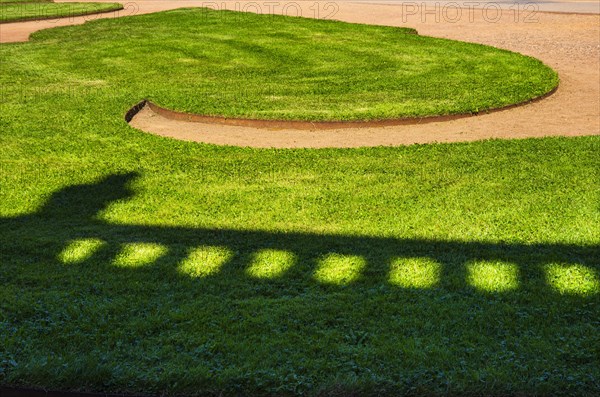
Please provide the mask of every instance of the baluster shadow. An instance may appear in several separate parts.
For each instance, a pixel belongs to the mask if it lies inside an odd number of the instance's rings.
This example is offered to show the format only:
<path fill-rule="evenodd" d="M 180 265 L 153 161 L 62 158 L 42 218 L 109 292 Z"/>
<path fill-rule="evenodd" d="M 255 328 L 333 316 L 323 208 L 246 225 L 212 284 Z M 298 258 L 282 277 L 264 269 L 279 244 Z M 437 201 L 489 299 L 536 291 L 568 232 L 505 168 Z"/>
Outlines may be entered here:
<path fill-rule="evenodd" d="M 275 353 L 283 348 L 290 357 L 319 361 L 323 340 L 341 347 L 335 354 L 346 359 L 380 352 L 383 368 L 397 357 L 384 357 L 387 350 L 376 350 L 386 341 L 398 348 L 397 359 L 425 367 L 437 365 L 428 358 L 447 350 L 456 353 L 455 363 L 476 368 L 486 359 L 508 367 L 514 364 L 502 358 L 502 345 L 485 347 L 499 356 L 490 358 L 485 351 L 470 357 L 464 347 L 476 350 L 500 340 L 513 340 L 516 351 L 535 348 L 538 338 L 549 338 L 544 329 L 553 322 L 566 335 L 575 327 L 593 327 L 595 320 L 588 315 L 599 308 L 599 294 L 580 296 L 561 292 L 549 283 L 546 266 L 553 264 L 581 265 L 597 278 L 600 265 L 600 246 L 554 243 L 521 244 L 474 241 L 452 241 L 245 230 L 153 226 L 107 223 L 99 215 L 108 206 L 134 197 L 130 185 L 139 175 L 133 173 L 109 176 L 95 183 L 71 186 L 54 193 L 40 209 L 32 214 L 0 218 L 2 253 L 0 272 L 4 286 L 19 295 L 27 285 L 33 286 L 44 306 L 59 296 L 82 296 L 102 303 L 100 313 L 121 322 L 122 332 L 143 327 L 145 337 L 159 342 L 171 333 L 188 331 L 190 340 L 226 337 L 263 347 L 273 355 L 255 357 L 265 369 L 281 368 L 284 357 Z M 274 276 L 252 275 L 250 269 L 264 251 L 287 253 Z M 487 291 L 472 280 L 491 263 L 492 269 L 506 270 L 507 288 Z M 228 354 L 246 355 L 229 345 L 220 347 L 223 351 L 201 358 L 214 366 Z M 90 318 L 83 314 L 71 321 L 75 329 L 91 322 L 101 324 L 101 317 Z M 427 353 L 420 358 L 405 350 L 405 343 L 419 343 Z M 583 356 L 578 364 L 593 365 L 592 356 Z M 172 319 L 167 323 L 150 321 L 156 317 Z M 471 326 L 482 332 L 478 337 L 468 330 Z M 555 352 L 541 351 L 540 356 L 551 356 Z M 183 353 L 171 353 L 173 361 Z M 140 348 L 140 354 L 147 354 L 147 348 Z M 502 271 L 498 283 L 504 282 Z M 283 344 L 294 339 L 294 345 Z M 351 370 L 340 368 L 340 374 Z"/>

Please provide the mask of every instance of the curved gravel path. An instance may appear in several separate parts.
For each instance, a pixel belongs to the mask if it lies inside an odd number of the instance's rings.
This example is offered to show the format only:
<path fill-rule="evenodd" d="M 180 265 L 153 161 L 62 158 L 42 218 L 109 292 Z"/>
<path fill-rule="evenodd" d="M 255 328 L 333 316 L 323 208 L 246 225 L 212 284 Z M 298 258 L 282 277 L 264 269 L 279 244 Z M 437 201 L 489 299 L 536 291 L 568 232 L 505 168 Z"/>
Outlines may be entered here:
<path fill-rule="evenodd" d="M 541 101 L 504 111 L 448 121 L 385 127 L 320 130 L 271 129 L 230 126 L 173 120 L 157 114 L 145 107 L 131 122 L 132 126 L 151 133 L 191 141 L 242 146 L 290 148 L 301 147 L 352 147 L 441 142 L 469 141 L 492 138 L 520 138 L 550 136 L 600 135 L 600 14 L 589 15 L 541 12 L 519 6 L 519 10 L 493 7 L 460 9 L 453 6 L 426 6 L 424 10 L 418 2 L 402 5 L 353 3 L 309 2 L 225 2 L 144 0 L 133 3 L 124 3 L 124 10 L 95 17 L 91 16 L 0 25 L 0 42 L 25 41 L 32 32 L 45 28 L 83 23 L 90 19 L 117 17 L 194 6 L 206 6 L 254 12 L 271 12 L 310 17 L 331 18 L 352 22 L 414 27 L 420 34 L 486 44 L 530 55 L 540 59 L 559 72 L 561 85 L 555 94 Z"/>

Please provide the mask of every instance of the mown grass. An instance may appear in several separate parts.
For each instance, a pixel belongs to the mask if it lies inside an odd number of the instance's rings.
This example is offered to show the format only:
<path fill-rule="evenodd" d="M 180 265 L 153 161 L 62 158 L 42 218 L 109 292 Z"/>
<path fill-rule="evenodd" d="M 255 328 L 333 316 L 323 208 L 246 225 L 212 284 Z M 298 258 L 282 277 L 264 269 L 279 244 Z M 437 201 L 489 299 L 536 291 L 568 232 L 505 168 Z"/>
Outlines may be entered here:
<path fill-rule="evenodd" d="M 192 9 L 89 24 L 84 27 L 66 27 L 34 33 L 36 52 L 31 54 L 33 63 L 53 52 L 54 66 L 66 72 L 83 73 L 98 84 L 100 89 L 127 91 L 134 97 L 129 106 L 146 97 L 169 109 L 209 115 L 266 119 L 331 120 L 369 120 L 475 112 L 525 101 L 549 92 L 559 82 L 556 73 L 535 59 L 490 47 L 416 35 L 412 29 L 347 24 L 341 22 Z M 61 41 L 61 46 L 47 45 Z"/>
<path fill-rule="evenodd" d="M 44 19 L 51 19 L 65 17 L 72 17 L 122 9 L 122 5 L 118 3 L 69 3 L 35 2 L 24 2 L 4 2 L 4 4 L 0 4 L 0 23 L 18 22 L 22 21 Z"/>
<path fill-rule="evenodd" d="M 600 393 L 600 282 L 599 137 L 555 138 L 344 150 L 261 150 L 193 144 L 148 135 L 130 128 L 123 119 L 124 111 L 144 93 L 170 91 L 153 80 L 163 71 L 158 48 L 186 52 L 173 42 L 157 40 L 138 49 L 150 53 L 140 66 L 124 55 L 132 42 L 117 34 L 111 42 L 98 32 L 129 28 L 130 35 L 144 40 L 133 18 L 39 33 L 34 43 L 0 46 L 0 148 L 0 385 L 157 394 L 292 395 L 594 395 Z M 98 39 L 105 52 L 70 43 L 88 38 L 92 47 Z M 162 23 L 175 25 L 174 13 L 166 13 Z M 161 16 L 153 16 L 141 21 L 161 21 Z"/>

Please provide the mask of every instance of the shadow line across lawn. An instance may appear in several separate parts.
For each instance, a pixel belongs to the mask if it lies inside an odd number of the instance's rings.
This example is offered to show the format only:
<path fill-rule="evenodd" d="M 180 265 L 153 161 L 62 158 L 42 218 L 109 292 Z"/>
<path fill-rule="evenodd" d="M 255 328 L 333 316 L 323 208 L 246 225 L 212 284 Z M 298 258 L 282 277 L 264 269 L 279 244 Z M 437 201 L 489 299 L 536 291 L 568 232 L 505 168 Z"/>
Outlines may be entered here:
<path fill-rule="evenodd" d="M 201 247 L 219 247 L 228 250 L 227 260 L 219 264 L 219 272 L 229 277 L 228 268 L 244 269 L 251 265 L 253 258 L 263 250 L 273 250 L 291 253 L 294 262 L 304 272 L 317 272 L 318 261 L 330 255 L 350 257 L 350 263 L 339 257 L 340 265 L 353 274 L 321 278 L 325 284 L 345 284 L 363 281 L 385 282 L 390 280 L 389 264 L 404 258 L 417 258 L 442 265 L 433 269 L 429 269 L 429 273 L 441 272 L 438 277 L 430 276 L 442 281 L 446 272 L 456 280 L 457 270 L 465 281 L 469 278 L 465 264 L 476 262 L 506 263 L 517 265 L 521 280 L 535 280 L 548 279 L 541 273 L 541 266 L 554 263 L 585 266 L 594 269 L 600 257 L 600 247 L 569 244 L 526 244 L 514 243 L 447 241 L 301 233 L 281 233 L 258 231 L 110 224 L 98 219 L 96 215 L 113 202 L 128 199 L 134 195 L 127 185 L 139 175 L 133 173 L 110 176 L 96 183 L 71 186 L 54 193 L 44 206 L 34 214 L 10 218 L 0 218 L 0 227 L 4 232 L 39 241 L 54 259 L 60 258 L 70 242 L 89 239 L 102 241 L 96 247 L 105 256 L 109 252 L 115 259 L 127 244 L 157 244 L 163 247 L 149 246 L 148 258 L 155 257 L 155 262 L 170 263 L 174 272 L 193 248 Z M 291 266 L 283 264 L 278 274 L 281 278 L 298 275 Z M 56 228 L 60 229 L 61 241 L 54 241 L 51 237 Z M 79 254 L 87 260 L 93 259 L 91 254 L 100 255 L 99 251 Z M 149 261 L 140 256 L 139 262 Z M 358 272 L 369 275 L 363 278 Z M 539 288 L 540 284 L 528 286 Z M 377 280 L 377 275 L 385 277 Z M 31 255 L 39 256 L 39 252 Z"/>
<path fill-rule="evenodd" d="M 197 350 L 192 361 L 213 375 L 193 375 L 196 380 L 233 393 L 271 392 L 287 371 L 295 371 L 297 385 L 284 381 L 294 394 L 314 381 L 324 388 L 348 382 L 388 384 L 397 392 L 401 384 L 435 394 L 446 388 L 501 393 L 547 391 L 551 393 L 570 383 L 581 392 L 598 387 L 588 371 L 597 361 L 593 328 L 597 326 L 597 289 L 585 295 L 561 289 L 561 269 L 587 269 L 588 283 L 598 283 L 600 246 L 553 243 L 533 244 L 388 238 L 380 237 L 118 224 L 104 221 L 97 215 L 109 205 L 134 197 L 129 185 L 139 174 L 113 174 L 95 183 L 70 186 L 54 193 L 36 213 L 0 219 L 0 236 L 4 242 L 1 274 L 16 294 L 37 291 L 34 298 L 44 314 L 55 319 L 57 335 L 89 328 L 115 331 L 116 335 L 80 336 L 77 354 L 111 356 L 121 365 L 132 360 L 137 375 L 171 365 L 172 373 L 151 386 L 144 381 L 108 376 L 117 385 L 134 385 L 132 391 L 164 390 L 177 383 L 173 376 L 191 371 L 189 345 L 208 339 L 213 347 Z M 80 371 L 81 378 L 49 376 L 57 386 L 91 385 L 91 390 L 102 390 L 106 382 Z M 4 317 L 8 324 L 26 327 L 41 315 L 26 306 Z M 79 299 L 105 305 L 91 319 Z M 38 342 L 56 356 L 65 347 L 58 341 L 50 347 L 41 333 Z M 125 338 L 132 347 L 125 356 L 111 338 Z M 13 346 L 7 354 L 15 354 L 15 362 L 32 359 Z M 558 371 L 553 384 L 543 384 L 546 370 Z M 470 381 L 460 374 L 475 370 L 483 378 Z M 76 314 L 56 314 L 79 304 Z M 122 325 L 122 331 L 107 323 L 111 318 Z M 569 376 L 579 379 L 577 385 L 565 380 Z M 442 373 L 448 378 L 429 383 Z M 31 364 L 38 372 L 51 371 Z M 485 380 L 486 370 L 495 375 Z M 26 380 L 30 371 L 18 377 Z M 126 304 L 115 303 L 119 296 Z"/>

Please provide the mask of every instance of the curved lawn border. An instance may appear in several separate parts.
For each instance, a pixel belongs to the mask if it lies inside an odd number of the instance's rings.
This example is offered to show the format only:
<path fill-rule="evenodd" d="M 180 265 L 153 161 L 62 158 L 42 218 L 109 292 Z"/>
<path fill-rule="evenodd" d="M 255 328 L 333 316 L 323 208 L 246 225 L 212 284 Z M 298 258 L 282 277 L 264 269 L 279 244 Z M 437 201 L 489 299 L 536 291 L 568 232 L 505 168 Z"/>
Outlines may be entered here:
<path fill-rule="evenodd" d="M 528 100 L 513 104 L 472 113 L 463 113 L 417 117 L 363 121 L 315 121 L 255 119 L 243 118 L 230 118 L 219 116 L 211 116 L 175 111 L 160 106 L 146 99 L 139 102 L 127 111 L 124 117 L 126 122 L 130 123 L 133 119 L 146 105 L 155 113 L 167 119 L 187 122 L 229 126 L 271 129 L 310 130 L 330 130 L 356 128 L 363 128 L 384 127 L 413 125 L 449 121 L 508 110 L 542 100 L 554 94 L 559 89 L 560 81 L 553 89 L 546 93 Z"/>

